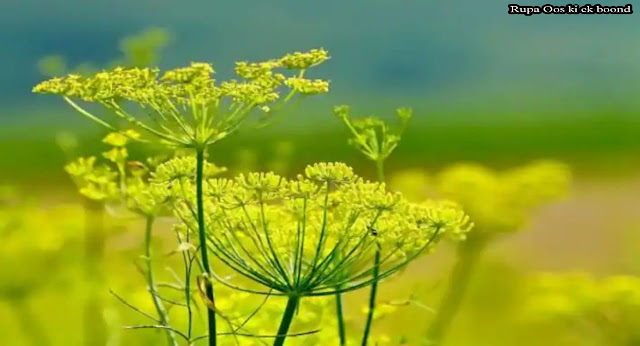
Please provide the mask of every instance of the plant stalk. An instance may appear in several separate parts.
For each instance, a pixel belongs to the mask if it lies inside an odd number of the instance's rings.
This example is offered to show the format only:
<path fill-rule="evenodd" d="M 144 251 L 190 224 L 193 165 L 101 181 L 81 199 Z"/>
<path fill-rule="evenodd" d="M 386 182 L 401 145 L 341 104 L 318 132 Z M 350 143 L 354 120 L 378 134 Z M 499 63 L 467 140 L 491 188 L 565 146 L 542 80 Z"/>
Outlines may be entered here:
<path fill-rule="evenodd" d="M 272 346 L 280 346 L 284 345 L 292 320 L 300 299 L 297 295 L 289 296 L 287 303 L 277 334 L 276 338 Z"/>
<path fill-rule="evenodd" d="M 340 342 L 340 346 L 346 345 L 346 334 L 344 318 L 343 309 L 342 297 L 342 293 L 339 292 L 335 294 L 336 304 L 336 311 L 338 327 Z"/>
<path fill-rule="evenodd" d="M 157 288 L 153 274 L 151 242 L 151 237 L 154 221 L 155 221 L 153 216 L 147 216 L 145 228 L 145 256 L 147 267 L 146 277 L 148 288 L 151 294 L 152 300 L 160 321 L 161 325 L 169 327 L 169 318 L 163 303 L 158 295 Z M 175 334 L 172 330 L 167 329 L 166 332 L 168 340 L 168 344 L 172 346 L 178 346 Z"/>
<path fill-rule="evenodd" d="M 215 305 L 214 293 L 213 286 L 211 281 L 212 277 L 208 256 L 206 241 L 204 214 L 204 198 L 203 194 L 204 166 L 204 147 L 200 147 L 196 149 L 196 192 L 197 206 L 198 228 L 198 232 L 200 247 L 202 265 L 204 273 L 207 275 L 207 280 L 205 280 L 205 292 L 208 300 Z M 208 321 L 209 346 L 216 346 L 217 341 L 216 336 L 216 314 L 214 310 L 210 308 L 207 309 Z"/>
<path fill-rule="evenodd" d="M 384 160 L 380 159 L 376 160 L 376 167 L 377 179 L 379 183 L 383 183 L 385 182 L 384 167 Z"/>
<path fill-rule="evenodd" d="M 458 248 L 458 259 L 449 278 L 449 282 L 447 290 L 427 333 L 427 339 L 430 345 L 440 345 L 459 309 L 467 289 L 476 264 L 480 255 L 488 243 L 486 238 L 481 235 L 470 235 L 468 239 L 460 244 Z"/>
<path fill-rule="evenodd" d="M 362 341 L 362 345 L 365 346 L 368 344 L 369 335 L 370 333 L 375 309 L 377 292 L 379 271 L 380 258 L 381 256 L 379 247 L 378 249 L 377 247 L 374 259 L 374 263 L 373 274 L 374 280 L 371 285 L 371 289 L 369 299 L 369 303 L 367 317 Z"/>
<path fill-rule="evenodd" d="M 380 260 L 381 254 L 379 245 L 376 249 L 374 260 L 373 275 L 374 280 L 371 285 L 371 289 L 369 299 L 369 303 L 367 317 L 364 331 L 362 341 L 362 346 L 366 346 L 367 345 L 372 326 L 375 309 L 377 292 L 379 271 Z M 383 183 L 385 178 L 384 177 L 384 160 L 379 158 L 376 162 L 376 166 L 377 176 L 378 182 Z"/>

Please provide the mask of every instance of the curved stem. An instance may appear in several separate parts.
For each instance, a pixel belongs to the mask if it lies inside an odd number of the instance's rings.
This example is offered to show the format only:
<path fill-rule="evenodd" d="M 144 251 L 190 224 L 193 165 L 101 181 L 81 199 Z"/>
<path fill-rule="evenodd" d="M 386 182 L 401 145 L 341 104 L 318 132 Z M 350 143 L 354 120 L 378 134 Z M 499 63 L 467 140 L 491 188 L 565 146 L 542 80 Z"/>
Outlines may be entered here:
<path fill-rule="evenodd" d="M 278 330 L 276 338 L 272 346 L 280 346 L 284 345 L 292 320 L 300 299 L 298 296 L 293 295 L 289 296 L 285 310 Z"/>
<path fill-rule="evenodd" d="M 169 327 L 169 318 L 163 303 L 158 295 L 157 288 L 153 275 L 151 243 L 151 237 L 154 221 L 155 221 L 153 216 L 149 216 L 146 218 L 145 231 L 145 257 L 147 268 L 146 276 L 148 288 L 150 292 L 154 306 L 158 315 L 159 321 L 162 325 Z M 172 346 L 178 346 L 175 334 L 171 329 L 166 329 L 168 340 L 168 344 Z"/>
<path fill-rule="evenodd" d="M 340 346 L 346 345 L 346 333 L 344 319 L 342 299 L 342 293 L 339 292 L 335 294 L 336 304 L 336 313 L 337 317 L 338 327 L 340 342 Z"/>
<path fill-rule="evenodd" d="M 202 266 L 204 272 L 207 276 L 207 280 L 205 280 L 205 291 L 207 298 L 211 303 L 215 304 L 213 287 L 212 282 L 212 278 L 206 243 L 206 235 L 204 215 L 203 181 L 204 169 L 204 148 L 201 147 L 196 149 L 196 192 L 197 206 L 198 232 L 200 245 Z M 209 346 L 216 346 L 216 318 L 215 311 L 207 308 L 208 322 Z"/>
<path fill-rule="evenodd" d="M 458 258 L 449 279 L 448 287 L 444 297 L 440 304 L 435 317 L 431 323 L 427 332 L 427 338 L 431 345 L 439 345 L 442 341 L 460 307 L 463 298 L 466 291 L 479 256 L 487 243 L 487 239 L 481 236 L 470 237 L 465 241 L 460 244 L 458 250 Z"/>

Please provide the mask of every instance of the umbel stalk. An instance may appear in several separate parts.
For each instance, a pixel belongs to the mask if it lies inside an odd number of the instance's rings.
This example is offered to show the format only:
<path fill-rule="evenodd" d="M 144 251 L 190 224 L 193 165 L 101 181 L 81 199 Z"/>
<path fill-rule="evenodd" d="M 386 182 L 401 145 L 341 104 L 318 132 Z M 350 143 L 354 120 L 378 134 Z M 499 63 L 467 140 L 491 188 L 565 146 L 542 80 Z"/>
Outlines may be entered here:
<path fill-rule="evenodd" d="M 204 171 L 204 148 L 201 147 L 196 149 L 196 192 L 197 206 L 198 232 L 200 247 L 202 266 L 204 273 L 207 277 L 205 281 L 205 293 L 207 298 L 215 307 L 215 303 L 213 286 L 211 281 L 212 277 L 208 256 L 206 241 L 206 234 L 204 216 L 203 179 Z M 216 337 L 216 312 L 211 308 L 207 309 L 208 324 L 209 346 L 215 346 L 217 342 Z"/>
<path fill-rule="evenodd" d="M 378 282 L 379 271 L 380 257 L 380 249 L 381 248 L 377 247 L 374 259 L 374 263 L 373 274 L 374 280 L 371 285 L 371 289 L 370 293 L 367 317 L 362 341 L 362 345 L 365 346 L 367 345 L 370 333 L 374 315 L 376 302 Z M 383 183 L 384 181 L 384 160 L 379 158 L 376 162 L 376 169 L 378 182 Z"/>
<path fill-rule="evenodd" d="M 285 341 L 297 307 L 300 299 L 298 296 L 293 295 L 288 298 L 287 304 L 277 333 L 276 338 L 274 342 L 273 346 L 283 346 Z"/>
<path fill-rule="evenodd" d="M 343 304 L 342 294 L 339 292 L 335 294 L 336 306 L 336 311 L 338 327 L 340 343 L 340 346 L 346 345 L 346 332 L 344 319 Z"/>
<path fill-rule="evenodd" d="M 368 311 L 362 343 L 363 346 L 367 345 L 371 329 L 375 309 L 377 292 L 379 271 L 380 257 L 380 251 L 378 247 L 375 254 L 373 273 L 374 280 L 371 285 L 371 289 L 369 299 Z"/>

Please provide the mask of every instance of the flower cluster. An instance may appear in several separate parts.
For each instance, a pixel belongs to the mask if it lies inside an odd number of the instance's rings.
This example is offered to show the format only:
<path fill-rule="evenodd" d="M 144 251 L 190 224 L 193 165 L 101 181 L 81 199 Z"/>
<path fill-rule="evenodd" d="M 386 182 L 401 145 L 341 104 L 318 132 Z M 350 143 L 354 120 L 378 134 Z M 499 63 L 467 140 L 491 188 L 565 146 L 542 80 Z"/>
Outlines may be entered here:
<path fill-rule="evenodd" d="M 181 186 L 180 196 L 186 195 L 185 185 L 193 195 L 196 161 L 194 156 L 178 156 L 160 163 L 156 158 L 149 158 L 146 163 L 130 160 L 127 145 L 131 139 L 139 138 L 139 133 L 129 130 L 121 133 L 117 132 L 110 133 L 104 137 L 103 142 L 111 147 L 101 155 L 107 160 L 102 162 L 95 156 L 78 158 L 66 165 L 65 170 L 73 179 L 82 195 L 89 199 L 106 203 L 115 203 L 122 202 L 126 208 L 133 212 L 146 216 L 157 215 L 161 210 L 162 206 L 171 201 L 171 197 L 178 192 L 169 190 L 166 186 L 173 186 L 174 190 Z M 211 178 L 226 171 L 226 167 L 219 167 L 211 163 L 205 163 L 204 168 L 204 177 Z"/>
<path fill-rule="evenodd" d="M 279 60 L 279 63 L 283 66 L 289 69 L 307 69 L 314 66 L 318 65 L 329 59 L 328 52 L 323 49 L 313 49 L 308 52 L 295 52 L 291 54 L 288 54 Z"/>
<path fill-rule="evenodd" d="M 409 203 L 398 194 L 387 192 L 383 184 L 366 182 L 354 175 L 350 167 L 340 163 L 321 163 L 306 167 L 304 176 L 289 180 L 270 173 L 254 173 L 239 176 L 235 179 L 207 179 L 205 194 L 211 202 L 206 205 L 206 214 L 208 245 L 212 253 L 227 265 L 247 278 L 281 293 L 303 296 L 332 294 L 339 288 L 345 292 L 370 285 L 374 252 L 379 248 L 381 256 L 379 280 L 390 276 L 420 254 L 430 249 L 444 236 L 463 237 L 470 227 L 469 219 L 455 205 L 438 203 L 416 205 Z M 177 208 L 180 219 L 192 230 L 197 229 L 197 221 L 193 216 L 191 202 L 186 198 L 182 208 Z"/>
<path fill-rule="evenodd" d="M 117 199 L 119 196 L 119 190 L 117 180 L 119 174 L 109 166 L 105 164 L 96 165 L 96 157 L 81 157 L 70 163 L 65 166 L 65 170 L 75 181 L 79 188 L 79 192 L 84 196 L 92 200 L 103 201 Z"/>
<path fill-rule="evenodd" d="M 563 164 L 551 161 L 539 161 L 525 166 L 502 172 L 494 172 L 482 166 L 473 164 L 459 164 L 444 170 L 437 178 L 437 189 L 439 193 L 460 203 L 473 219 L 479 230 L 487 232 L 508 232 L 518 230 L 526 221 L 528 216 L 534 209 L 551 200 L 556 199 L 566 193 L 570 179 L 570 173 L 568 168 Z"/>
<path fill-rule="evenodd" d="M 309 68 L 328 60 L 328 53 L 321 49 L 303 53 L 290 54 L 278 59 L 258 63 L 238 62 L 235 71 L 239 78 L 219 83 L 213 78 L 214 70 L 211 64 L 198 62 L 162 73 L 156 68 L 117 68 L 90 76 L 70 75 L 44 81 L 33 88 L 34 92 L 60 95 L 80 113 L 106 127 L 115 130 L 113 123 L 91 113 L 76 103 L 74 99 L 101 104 L 115 117 L 124 120 L 141 130 L 171 145 L 185 147 L 203 147 L 225 137 L 239 126 L 255 108 L 270 113 L 272 109 L 278 109 L 296 94 L 308 95 L 328 92 L 328 81 L 304 79 L 304 72 Z M 132 113 L 127 103 L 136 104 L 154 120 L 147 124 Z M 288 76 L 276 71 L 283 69 L 300 69 L 298 75 Z M 280 101 L 280 92 L 285 86 L 290 89 L 287 97 Z"/>
<path fill-rule="evenodd" d="M 153 183 L 166 183 L 185 179 L 191 181 L 195 180 L 196 172 L 196 159 L 192 156 L 178 156 L 158 165 L 152 174 L 151 173 Z M 205 178 L 211 178 L 220 174 L 228 170 L 224 167 L 219 167 L 214 164 L 209 162 L 204 162 L 203 174 Z"/>
<path fill-rule="evenodd" d="M 349 105 L 341 105 L 334 107 L 334 114 L 343 121 L 353 136 L 348 142 L 360 151 L 368 158 L 374 161 L 379 162 L 383 161 L 393 152 L 400 142 L 401 136 L 405 129 L 407 124 L 413 113 L 411 109 L 407 108 L 400 108 L 396 110 L 397 117 L 400 123 L 398 127 L 394 128 L 378 118 L 368 117 L 357 119 L 352 119 Z"/>
<path fill-rule="evenodd" d="M 102 142 L 110 146 L 110 149 L 102 153 L 102 157 L 108 162 L 98 162 L 97 156 L 80 157 L 65 166 L 65 170 L 73 179 L 82 195 L 92 200 L 106 202 L 118 200 L 127 195 L 127 186 L 131 186 L 134 191 L 144 175 L 148 173 L 147 167 L 141 163 L 128 160 L 129 156 L 127 145 L 132 140 L 137 140 L 140 136 L 136 131 L 128 130 L 121 132 L 111 132 L 104 137 Z"/>
<path fill-rule="evenodd" d="M 310 95 L 314 94 L 327 93 L 329 90 L 329 82 L 322 80 L 318 79 L 312 80 L 302 78 L 294 77 L 295 78 L 290 78 L 285 81 L 285 84 L 293 90 L 305 95 Z"/>
<path fill-rule="evenodd" d="M 546 273 L 535 277 L 530 288 L 530 299 L 526 310 L 530 318 L 540 321 L 546 321 L 554 323 L 561 322 L 567 325 L 582 325 L 591 327 L 587 331 L 592 332 L 595 337 L 604 337 L 603 344 L 610 345 L 630 345 L 640 337 L 640 278 L 635 276 L 619 275 L 597 279 L 583 273 L 556 274 Z M 581 333 L 586 330 L 580 329 Z"/>

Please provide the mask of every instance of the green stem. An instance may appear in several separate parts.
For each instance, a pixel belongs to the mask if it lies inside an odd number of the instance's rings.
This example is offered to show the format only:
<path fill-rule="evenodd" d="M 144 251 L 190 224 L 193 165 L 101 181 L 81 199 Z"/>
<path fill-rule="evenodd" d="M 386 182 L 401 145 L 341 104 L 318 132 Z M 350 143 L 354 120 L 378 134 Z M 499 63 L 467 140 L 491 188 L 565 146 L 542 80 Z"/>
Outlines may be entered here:
<path fill-rule="evenodd" d="M 215 305 L 214 294 L 210 264 L 209 263 L 206 241 L 206 235 L 204 215 L 203 179 L 204 171 L 204 148 L 202 147 L 196 149 L 196 193 L 197 205 L 198 231 L 200 247 L 202 265 L 204 273 L 207 275 L 207 280 L 205 280 L 205 288 L 207 299 Z M 216 318 L 215 311 L 210 308 L 207 309 L 208 321 L 209 346 L 216 346 Z"/>
<path fill-rule="evenodd" d="M 300 297 L 293 295 L 289 296 L 285 310 L 274 342 L 272 346 L 280 346 L 284 345 L 285 340 L 291 324 L 293 319 L 293 317 L 299 302 Z"/>
<path fill-rule="evenodd" d="M 427 339 L 431 345 L 440 345 L 443 339 L 460 307 L 479 256 L 487 243 L 487 238 L 477 235 L 470 237 L 459 245 L 458 250 L 458 258 L 449 279 L 448 287 L 444 297 L 430 326 L 427 333 Z"/>
<path fill-rule="evenodd" d="M 371 290 L 369 298 L 369 302 L 367 318 L 366 322 L 362 341 L 362 345 L 365 346 L 367 345 L 373 319 L 375 309 L 377 292 L 379 271 L 380 258 L 381 256 L 379 246 L 375 253 L 373 273 L 374 280 L 371 286 Z"/>
<path fill-rule="evenodd" d="M 344 319 L 343 310 L 342 297 L 342 293 L 339 292 L 335 294 L 336 304 L 336 313 L 337 317 L 338 327 L 340 342 L 340 346 L 346 345 L 346 333 Z"/>
<path fill-rule="evenodd" d="M 90 113 L 78 105 L 70 99 L 70 98 L 66 96 L 62 98 L 71 106 L 77 111 L 86 117 L 90 119 L 112 131 L 117 131 L 117 129 L 111 125 L 107 123 Z"/>
<path fill-rule="evenodd" d="M 145 232 L 145 256 L 147 267 L 146 278 L 149 291 L 150 291 L 152 300 L 159 318 L 160 324 L 169 327 L 169 318 L 163 303 L 158 296 L 157 287 L 154 280 L 152 263 L 151 237 L 154 221 L 154 217 L 149 215 L 146 219 Z M 168 344 L 172 346 L 178 346 L 175 334 L 172 330 L 167 329 L 166 331 L 168 339 Z"/>
<path fill-rule="evenodd" d="M 381 255 L 379 245 L 376 249 L 374 260 L 373 275 L 374 280 L 371 285 L 371 289 L 370 293 L 369 300 L 368 312 L 363 336 L 362 341 L 362 345 L 365 346 L 367 345 L 371 329 L 376 304 L 376 300 L 378 283 L 380 259 Z M 384 183 L 384 159 L 377 159 L 376 164 L 377 178 L 379 182 Z"/>
<path fill-rule="evenodd" d="M 384 168 L 384 160 L 380 159 L 379 159 L 377 160 L 376 161 L 376 169 L 378 182 L 382 183 L 385 181 Z"/>

